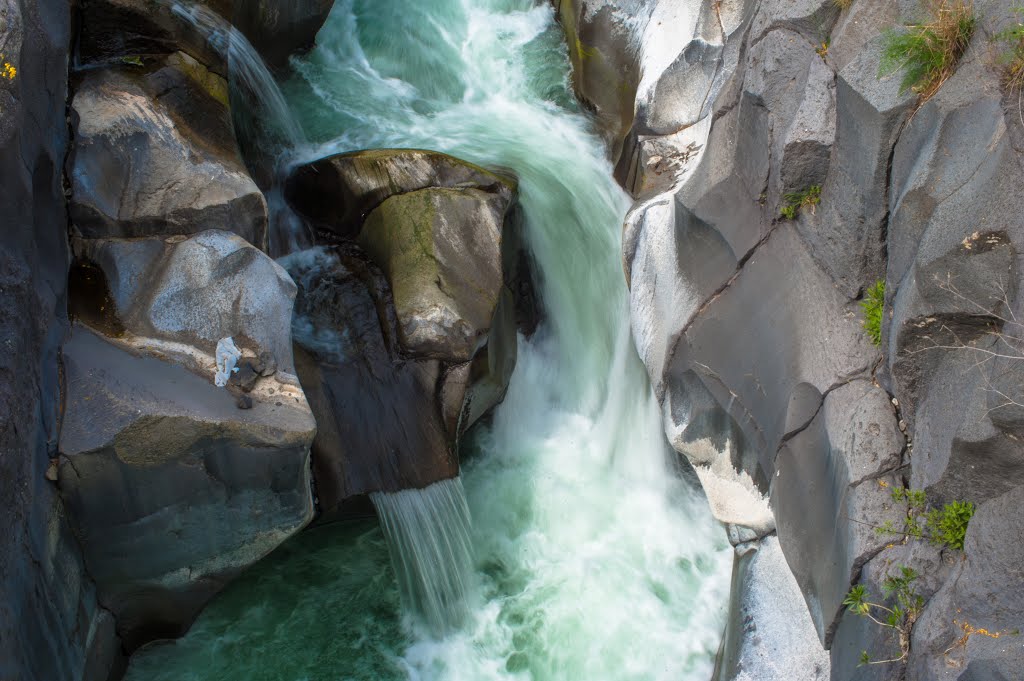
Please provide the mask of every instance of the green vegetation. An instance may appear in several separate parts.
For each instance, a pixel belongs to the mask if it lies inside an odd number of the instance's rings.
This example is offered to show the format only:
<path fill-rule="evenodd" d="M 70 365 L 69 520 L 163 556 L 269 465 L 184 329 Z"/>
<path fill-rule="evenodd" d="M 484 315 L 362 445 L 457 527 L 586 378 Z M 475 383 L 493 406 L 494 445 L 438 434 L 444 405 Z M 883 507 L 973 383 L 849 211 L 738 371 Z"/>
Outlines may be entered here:
<path fill-rule="evenodd" d="M 995 40 L 1007 44 L 1007 51 L 1002 54 L 1001 59 L 1005 63 L 1004 83 L 1011 92 L 1015 91 L 1020 92 L 1024 86 L 1024 23 L 1019 19 L 1016 25 L 995 35 Z M 1013 10 L 1020 15 L 1024 16 L 1024 7 L 1017 7 Z"/>
<path fill-rule="evenodd" d="M 874 661 L 866 650 L 862 651 L 860 660 L 861 664 L 884 664 L 905 660 L 909 652 L 912 628 L 923 608 L 924 600 L 914 587 L 918 574 L 911 568 L 899 565 L 899 574 L 886 577 L 882 586 L 884 602 L 889 604 L 872 602 L 864 585 L 856 585 L 850 590 L 843 603 L 851 612 L 869 619 L 881 627 L 891 629 L 899 636 L 900 656 Z"/>
<path fill-rule="evenodd" d="M 864 312 L 865 317 L 862 325 L 874 345 L 880 345 L 885 293 L 885 280 L 878 280 L 866 291 L 864 299 L 860 304 Z"/>
<path fill-rule="evenodd" d="M 893 502 L 907 502 L 907 516 L 902 528 L 898 528 L 890 521 L 874 529 L 880 534 L 895 534 L 929 541 L 933 545 L 963 551 L 965 537 L 968 525 L 975 511 L 974 503 L 967 501 L 954 501 L 946 504 L 940 508 L 929 509 L 925 491 L 899 487 L 892 490 Z"/>
<path fill-rule="evenodd" d="M 833 4 L 841 10 L 845 10 L 849 8 L 852 4 L 854 0 L 833 0 Z"/>
<path fill-rule="evenodd" d="M 910 90 L 922 96 L 920 101 L 927 101 L 953 73 L 958 62 L 966 50 L 975 29 L 976 21 L 972 4 L 963 0 L 927 0 L 926 6 L 931 22 L 909 25 L 902 31 L 891 30 L 886 33 L 879 73 L 880 78 L 904 70 L 904 76 L 901 85 L 901 93 Z"/>
<path fill-rule="evenodd" d="M 802 192 L 788 193 L 784 195 L 784 204 L 780 209 L 780 214 L 783 219 L 795 219 L 799 210 L 804 207 L 809 207 L 814 213 L 814 207 L 820 203 L 821 197 L 821 187 L 818 185 L 813 185 Z"/>
<path fill-rule="evenodd" d="M 138 66 L 143 66 L 144 62 L 140 56 L 123 56 L 120 58 L 123 63 Z"/>

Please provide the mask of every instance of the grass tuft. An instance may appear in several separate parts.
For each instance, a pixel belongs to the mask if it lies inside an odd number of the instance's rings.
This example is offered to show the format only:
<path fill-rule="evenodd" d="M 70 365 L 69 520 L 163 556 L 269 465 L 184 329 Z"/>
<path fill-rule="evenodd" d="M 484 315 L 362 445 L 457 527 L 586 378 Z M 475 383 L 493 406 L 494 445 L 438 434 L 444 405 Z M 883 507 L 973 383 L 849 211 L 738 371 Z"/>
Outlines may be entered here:
<path fill-rule="evenodd" d="M 783 196 L 784 203 L 780 209 L 780 214 L 783 219 L 795 219 L 799 210 L 805 207 L 809 207 L 813 214 L 815 206 L 821 202 L 821 187 L 818 185 L 814 185 L 801 192 L 788 193 Z"/>
<path fill-rule="evenodd" d="M 866 291 L 864 300 L 860 303 L 865 315 L 863 327 L 874 345 L 880 345 L 885 292 L 885 280 L 879 280 Z"/>
<path fill-rule="evenodd" d="M 849 8 L 852 4 L 854 0 L 832 0 L 833 4 L 841 10 L 845 10 Z"/>
<path fill-rule="evenodd" d="M 910 90 L 920 95 L 922 102 L 930 98 L 952 74 L 967 48 L 975 29 L 976 19 L 972 4 L 963 0 L 928 0 L 926 6 L 931 19 L 928 23 L 910 25 L 901 31 L 891 30 L 886 33 L 879 73 L 880 77 L 887 76 L 903 69 L 904 75 L 900 89 L 901 93 Z"/>
<path fill-rule="evenodd" d="M 1010 28 L 995 35 L 996 40 L 1007 44 L 1008 49 L 1001 57 L 1005 65 L 1004 78 L 1004 84 L 1010 92 L 1020 92 L 1024 87 L 1024 7 L 1016 7 L 1013 11 L 1020 15 L 1017 24 Z"/>

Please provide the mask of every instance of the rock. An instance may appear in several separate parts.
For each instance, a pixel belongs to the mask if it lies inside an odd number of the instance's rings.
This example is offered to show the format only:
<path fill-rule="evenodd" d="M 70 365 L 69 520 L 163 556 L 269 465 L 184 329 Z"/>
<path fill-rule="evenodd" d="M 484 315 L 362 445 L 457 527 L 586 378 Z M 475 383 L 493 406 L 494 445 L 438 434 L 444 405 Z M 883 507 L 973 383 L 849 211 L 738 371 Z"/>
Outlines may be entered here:
<path fill-rule="evenodd" d="M 516 188 L 515 182 L 457 158 L 437 152 L 405 149 L 378 149 L 335 155 L 296 168 L 287 180 L 286 196 L 290 204 L 324 232 L 329 240 L 352 239 L 358 235 L 366 217 L 389 197 L 431 187 L 460 188 L 474 188 L 494 193 L 508 203 L 514 196 Z"/>
<path fill-rule="evenodd" d="M 414 355 L 460 362 L 471 359 L 484 342 L 494 314 L 502 286 L 501 239 L 506 201 L 499 196 L 475 189 L 452 189 L 432 188 L 391 196 L 369 215 L 359 238 L 360 244 L 388 278 L 398 319 L 400 343 L 405 351 Z"/>
<path fill-rule="evenodd" d="M 250 362 L 264 352 L 270 352 L 278 361 L 278 374 L 294 374 L 290 333 L 295 286 L 286 272 L 269 257 L 232 233 L 210 230 L 188 238 L 109 239 L 75 240 L 75 249 L 79 262 L 91 263 L 103 273 L 109 292 L 109 306 L 124 330 L 125 340 L 145 352 L 159 352 L 212 379 L 214 371 L 213 357 L 218 340 L 231 336 Z M 104 328 L 94 320 L 101 316 L 102 299 L 81 300 L 77 297 L 71 302 L 79 317 L 96 328 Z"/>
<path fill-rule="evenodd" d="M 240 395 L 236 400 L 236 406 L 240 409 L 246 410 L 253 408 L 253 401 L 251 397 L 247 395 Z M 282 404 L 278 402 L 274 404 L 279 406 Z"/>
<path fill-rule="evenodd" d="M 733 577 L 727 624 L 713 677 L 714 681 L 780 681 L 794 679 L 805 681 L 828 681 L 829 654 L 820 644 L 805 607 L 802 594 L 785 561 L 776 536 L 769 536 L 757 542 L 737 546 L 733 569 Z"/>
<path fill-rule="evenodd" d="M 822 186 L 822 199 L 813 216 L 802 216 L 808 223 L 801 235 L 824 268 L 835 281 L 844 295 L 852 298 L 878 278 L 884 270 L 889 195 L 888 172 L 893 148 L 914 103 L 912 94 L 899 94 L 899 76 L 878 79 L 880 38 L 867 46 L 836 75 L 836 137 L 828 173 Z"/>
<path fill-rule="evenodd" d="M 76 326 L 62 354 L 67 386 L 64 420 L 59 443 L 61 455 L 59 485 L 90 573 L 97 583 L 100 599 L 116 617 L 118 631 L 129 652 L 151 639 L 181 636 L 202 607 L 229 581 L 312 520 L 313 506 L 309 472 L 309 449 L 316 427 L 299 386 L 278 383 L 271 392 L 252 393 L 252 409 L 238 410 L 231 394 L 213 385 L 209 375 L 196 375 L 180 365 L 135 353 L 131 345 L 106 341 L 84 326 Z"/>
<path fill-rule="evenodd" d="M 64 309 L 69 253 L 66 237 L 68 219 L 61 174 L 69 138 L 65 120 L 70 46 L 74 39 L 71 4 L 62 0 L 25 0 L 0 3 L 0 64 L 9 64 L 15 71 L 0 79 L 0 212 L 4 217 L 0 236 L 0 528 L 0 678 L 29 681 L 73 679 L 104 681 L 123 664 L 119 643 L 86 569 L 55 485 L 44 477 L 55 456 L 61 410 L 59 348 L 69 326 Z"/>
<path fill-rule="evenodd" d="M 150 3 L 143 0 L 88 0 L 83 7 L 79 53 L 84 63 L 89 64 L 108 62 L 126 56 L 158 56 L 181 49 L 224 76 L 228 71 L 225 55 L 212 40 L 174 10 L 172 3 Z M 333 4 L 330 0 L 303 0 L 299 3 L 280 0 L 265 0 L 238 2 L 231 0 L 200 0 L 199 5 L 208 8 L 241 31 L 273 69 L 283 68 L 291 54 L 311 47 Z"/>
<path fill-rule="evenodd" d="M 244 392 L 251 392 L 256 385 L 257 379 L 260 375 L 254 368 L 251 362 L 243 362 L 233 374 L 229 380 L 228 385 L 238 388 Z"/>
<path fill-rule="evenodd" d="M 277 370 L 277 362 L 272 352 L 268 351 L 262 351 L 258 357 L 258 371 L 261 376 L 271 376 L 275 374 Z"/>
<path fill-rule="evenodd" d="M 1010 679 L 1017 677 L 1024 662 L 1024 649 L 1019 641 L 1021 625 L 1024 620 L 1024 596 L 1019 587 L 1024 579 L 1024 529 L 1019 521 L 1024 500 L 1024 487 L 1018 487 L 980 506 L 968 526 L 963 559 L 956 561 L 952 576 L 929 602 L 914 628 L 907 679 L 911 681 L 937 680 Z M 985 630 L 989 635 L 969 631 Z"/>
<path fill-rule="evenodd" d="M 893 540 L 874 531 L 888 521 L 898 528 L 907 513 L 904 505 L 893 502 L 890 489 L 903 483 L 894 473 L 900 464 L 904 442 L 886 392 L 860 379 L 829 392 L 808 421 L 802 413 L 795 419 L 800 429 L 785 440 L 775 460 L 775 476 L 772 480 L 772 502 L 780 540 L 789 565 L 807 599 L 810 614 L 823 644 L 829 648 L 843 612 L 842 602 L 865 563 Z"/>
<path fill-rule="evenodd" d="M 286 261 L 299 287 L 294 324 L 295 351 L 299 376 L 319 426 L 313 445 L 313 467 L 322 519 L 331 520 L 344 513 L 346 502 L 371 492 L 418 488 L 458 475 L 458 462 L 450 449 L 440 406 L 442 364 L 436 359 L 403 359 L 396 351 L 397 330 L 393 312 L 388 306 L 388 286 L 382 274 L 365 256 L 350 248 L 339 251 L 298 254 Z"/>
<path fill-rule="evenodd" d="M 267 245 L 267 202 L 248 174 L 238 152 L 227 102 L 227 84 L 179 52 L 160 65 L 140 68 L 131 66 L 85 71 L 71 103 L 75 145 L 67 165 L 72 191 L 71 214 L 77 233 L 89 238 L 134 237 L 192 234 L 213 228 L 233 231 L 261 249 Z"/>

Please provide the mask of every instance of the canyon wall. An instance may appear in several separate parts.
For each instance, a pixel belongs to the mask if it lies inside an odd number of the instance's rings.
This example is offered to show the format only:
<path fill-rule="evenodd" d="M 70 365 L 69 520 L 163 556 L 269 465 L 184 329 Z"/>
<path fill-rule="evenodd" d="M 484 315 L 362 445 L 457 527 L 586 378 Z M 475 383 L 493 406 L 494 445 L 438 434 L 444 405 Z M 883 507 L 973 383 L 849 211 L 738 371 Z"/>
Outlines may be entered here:
<path fill-rule="evenodd" d="M 703 3 L 667 0 L 556 1 L 567 36 L 577 91 L 610 143 L 617 176 L 636 201 L 623 226 L 623 267 L 630 285 L 633 335 L 661 405 L 667 437 L 697 470 L 716 516 L 727 523 L 737 554 L 732 615 L 719 663 L 720 678 L 945 679 L 1014 679 L 1024 659 L 1018 633 L 1024 610 L 1020 596 L 1022 512 L 1016 502 L 1024 484 L 1020 387 L 1023 379 L 1018 260 L 1024 238 L 1020 98 L 1004 86 L 999 32 L 1018 23 L 1010 1 L 976 1 L 977 29 L 957 69 L 927 102 L 901 88 L 902 73 L 879 77 L 884 32 L 928 17 L 917 1 L 855 0 L 844 10 L 830 0 L 723 0 Z M 755 606 L 758 575 L 771 560 L 750 558 L 776 535 L 819 645 L 830 651 L 830 672 L 796 661 L 787 669 L 777 657 L 792 654 L 793 637 L 772 638 L 779 620 Z M 926 605 L 913 630 L 909 659 L 858 667 L 862 649 L 876 659 L 900 656 L 900 644 L 880 627 L 846 612 L 841 601 L 858 581 L 875 594 L 899 565 L 914 568 Z M 977 505 L 963 552 L 875 532 L 888 522 L 901 527 L 908 510 L 891 493 L 902 486 L 924 490 L 933 507 L 961 499 Z M 878 279 L 886 283 L 880 346 L 873 345 L 862 327 L 861 299 Z M 785 216 L 784 208 L 811 189 L 821 196 Z"/>

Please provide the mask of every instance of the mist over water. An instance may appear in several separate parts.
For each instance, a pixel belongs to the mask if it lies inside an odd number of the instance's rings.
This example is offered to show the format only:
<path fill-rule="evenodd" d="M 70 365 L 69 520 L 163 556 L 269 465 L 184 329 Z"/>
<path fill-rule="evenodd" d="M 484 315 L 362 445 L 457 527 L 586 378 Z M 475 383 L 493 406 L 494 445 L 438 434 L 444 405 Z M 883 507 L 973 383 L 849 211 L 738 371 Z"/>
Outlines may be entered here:
<path fill-rule="evenodd" d="M 282 87 L 312 146 L 310 159 L 355 148 L 414 147 L 440 150 L 485 166 L 511 169 L 518 177 L 529 245 L 539 269 L 546 320 L 531 339 L 520 339 L 518 363 L 506 397 L 488 426 L 477 428 L 462 448 L 463 482 L 471 519 L 474 572 L 463 626 L 439 637 L 403 611 L 381 533 L 375 522 L 320 528 L 301 536 L 246 575 L 208 608 L 190 634 L 175 644 L 151 648 L 135 657 L 128 679 L 283 679 L 289 681 L 356 679 L 597 681 L 708 680 L 724 624 L 732 551 L 700 495 L 673 473 L 655 401 L 629 335 L 627 296 L 620 259 L 620 229 L 629 201 L 615 183 L 600 140 L 571 98 L 565 49 L 550 4 L 516 0 L 339 0 L 312 53 L 293 62 L 295 76 Z"/>

